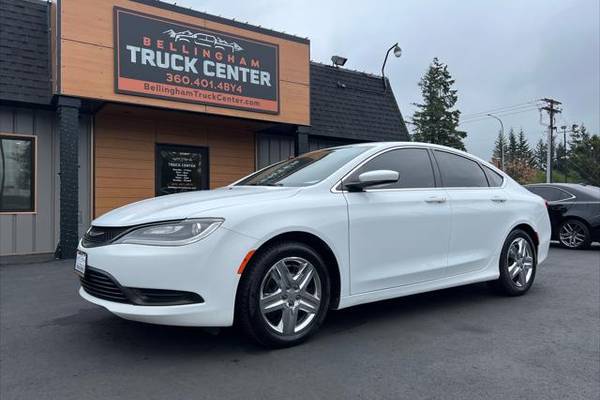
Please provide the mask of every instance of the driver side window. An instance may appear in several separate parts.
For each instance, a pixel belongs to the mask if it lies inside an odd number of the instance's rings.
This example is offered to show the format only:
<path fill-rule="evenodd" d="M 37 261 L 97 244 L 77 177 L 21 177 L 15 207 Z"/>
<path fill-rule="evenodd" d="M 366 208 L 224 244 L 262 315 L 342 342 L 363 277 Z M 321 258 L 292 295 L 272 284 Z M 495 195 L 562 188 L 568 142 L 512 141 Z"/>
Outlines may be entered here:
<path fill-rule="evenodd" d="M 378 170 L 391 170 L 399 173 L 399 180 L 394 183 L 374 186 L 370 189 L 420 188 L 428 188 L 435 187 L 435 183 L 434 174 L 429 154 L 426 149 L 408 148 L 388 151 L 372 159 L 355 171 L 349 178 L 350 181 L 357 181 L 359 175 L 366 172 Z"/>

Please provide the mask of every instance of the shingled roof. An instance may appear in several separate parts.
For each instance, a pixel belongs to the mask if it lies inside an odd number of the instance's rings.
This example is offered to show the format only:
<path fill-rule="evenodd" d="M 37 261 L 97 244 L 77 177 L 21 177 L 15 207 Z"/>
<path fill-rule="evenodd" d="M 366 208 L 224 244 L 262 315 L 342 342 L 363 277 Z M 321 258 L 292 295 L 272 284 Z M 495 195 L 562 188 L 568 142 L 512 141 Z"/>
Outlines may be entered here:
<path fill-rule="evenodd" d="M 382 77 L 361 72 L 330 66 L 321 63 L 311 62 L 310 69 L 311 79 L 311 121 L 310 134 L 331 137 L 339 137 L 369 141 L 396 141 L 409 140 L 407 129 L 391 88 L 384 92 Z"/>
<path fill-rule="evenodd" d="M 50 55 L 48 26 L 49 14 L 49 3 L 38 0 L 0 0 L 0 100 L 6 100 L 46 104 L 51 101 L 50 70 Z"/>

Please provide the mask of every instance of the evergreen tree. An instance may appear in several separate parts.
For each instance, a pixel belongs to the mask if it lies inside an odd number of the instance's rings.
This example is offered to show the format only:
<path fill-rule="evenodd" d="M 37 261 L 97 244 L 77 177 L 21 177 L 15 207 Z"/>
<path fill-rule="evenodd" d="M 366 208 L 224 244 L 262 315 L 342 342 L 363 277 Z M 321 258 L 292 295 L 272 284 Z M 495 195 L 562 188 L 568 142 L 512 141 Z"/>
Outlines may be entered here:
<path fill-rule="evenodd" d="M 507 148 L 507 143 L 506 138 L 503 132 L 499 132 L 498 136 L 495 142 L 495 146 L 493 151 L 492 158 L 495 164 L 502 168 L 502 155 L 506 156 Z"/>
<path fill-rule="evenodd" d="M 566 165 L 567 159 L 566 150 L 562 142 L 559 142 L 556 146 L 554 151 L 555 157 L 553 161 L 553 166 L 557 171 L 564 172 L 567 170 L 567 163 Z"/>
<path fill-rule="evenodd" d="M 579 130 L 573 131 L 571 135 L 569 162 L 569 166 L 575 170 L 584 182 L 596 186 L 600 186 L 600 136 L 596 135 L 590 135 L 584 125 L 582 124 Z"/>
<path fill-rule="evenodd" d="M 535 167 L 544 172 L 546 170 L 547 150 L 547 146 L 541 138 L 537 144 L 533 155 Z"/>
<path fill-rule="evenodd" d="M 439 144 L 465 150 L 463 140 L 467 136 L 466 132 L 458 130 L 460 111 L 454 108 L 458 99 L 456 90 L 451 88 L 454 82 L 445 64 L 439 61 L 436 57 L 419 83 L 423 98 L 423 103 L 413 103 L 420 109 L 414 113 L 412 120 L 415 127 L 413 140 L 423 142 Z"/>
<path fill-rule="evenodd" d="M 528 165 L 533 165 L 533 154 L 526 137 L 522 129 L 518 133 L 517 148 L 517 157 Z"/>
<path fill-rule="evenodd" d="M 517 138 L 512 127 L 509 132 L 508 139 L 508 143 L 506 152 L 505 157 L 506 161 L 511 162 L 514 160 L 519 158 L 518 149 L 519 151 Z"/>

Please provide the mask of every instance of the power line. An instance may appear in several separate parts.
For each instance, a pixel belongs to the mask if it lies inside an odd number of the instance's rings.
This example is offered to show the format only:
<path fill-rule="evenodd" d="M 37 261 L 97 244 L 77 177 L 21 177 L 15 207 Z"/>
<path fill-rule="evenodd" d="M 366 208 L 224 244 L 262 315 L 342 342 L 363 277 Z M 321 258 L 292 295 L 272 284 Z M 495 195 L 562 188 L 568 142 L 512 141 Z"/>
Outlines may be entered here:
<path fill-rule="evenodd" d="M 508 106 L 498 107 L 484 111 L 473 113 L 464 114 L 463 117 L 466 118 L 474 117 L 480 115 L 485 115 L 491 113 L 498 113 L 506 111 L 511 111 L 515 109 L 527 107 L 539 102 L 536 100 L 526 102 Z"/>
<path fill-rule="evenodd" d="M 493 114 L 500 116 L 506 116 L 524 113 L 532 111 L 536 111 L 539 109 L 536 105 L 535 107 L 532 107 L 524 109 L 517 110 L 509 112 L 509 111 L 502 113 L 504 112 L 498 112 Z M 483 121 L 488 119 L 487 115 L 486 115 L 481 116 L 468 118 L 466 120 L 462 120 L 458 123 L 460 125 L 468 123 L 477 122 Z"/>

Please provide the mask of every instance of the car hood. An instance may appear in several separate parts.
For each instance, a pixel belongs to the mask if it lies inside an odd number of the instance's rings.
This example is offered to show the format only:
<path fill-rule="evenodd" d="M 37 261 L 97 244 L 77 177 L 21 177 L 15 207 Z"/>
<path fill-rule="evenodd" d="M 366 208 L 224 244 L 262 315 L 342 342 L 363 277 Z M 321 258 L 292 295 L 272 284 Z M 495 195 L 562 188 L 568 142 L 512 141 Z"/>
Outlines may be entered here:
<path fill-rule="evenodd" d="M 162 196 L 133 203 L 113 210 L 92 221 L 93 226 L 129 226 L 154 222 L 182 219 L 196 217 L 220 217 L 218 209 L 246 204 L 254 205 L 266 202 L 288 198 L 296 194 L 301 188 L 290 188 L 255 186 L 232 186 L 212 190 L 196 191 Z M 210 211 L 210 215 L 206 214 Z"/>

